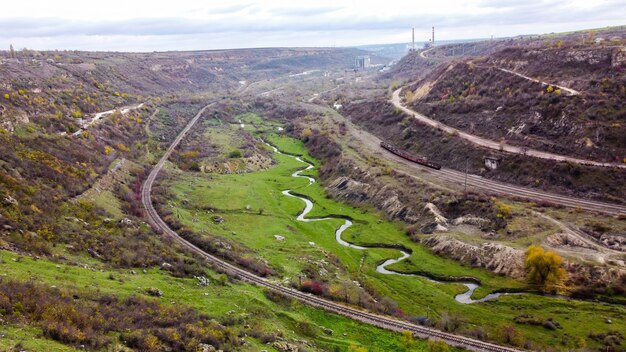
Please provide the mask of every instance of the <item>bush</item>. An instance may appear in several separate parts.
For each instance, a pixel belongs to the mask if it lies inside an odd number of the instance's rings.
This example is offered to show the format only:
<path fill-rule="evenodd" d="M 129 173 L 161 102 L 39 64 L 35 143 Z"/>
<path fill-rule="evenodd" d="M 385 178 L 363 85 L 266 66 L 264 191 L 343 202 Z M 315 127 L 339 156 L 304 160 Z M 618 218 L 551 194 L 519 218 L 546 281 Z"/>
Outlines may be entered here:
<path fill-rule="evenodd" d="M 117 335 L 126 346 L 144 351 L 183 350 L 195 350 L 201 342 L 219 348 L 228 343 L 235 347 L 241 342 L 235 337 L 239 334 L 231 328 L 227 328 L 190 308 L 179 305 L 161 305 L 157 300 L 134 296 L 121 300 L 111 296 L 98 296 L 84 291 L 78 292 L 30 283 L 0 279 L 0 309 L 3 313 L 3 318 L 12 324 L 27 323 L 41 328 L 45 336 L 60 342 L 76 346 L 83 345 L 90 350 L 105 350 L 113 341 L 112 337 Z"/>
<path fill-rule="evenodd" d="M 242 157 L 242 153 L 241 150 L 237 149 L 232 151 L 229 154 L 229 158 L 240 158 Z"/>
<path fill-rule="evenodd" d="M 445 341 L 441 340 L 429 340 L 428 343 L 428 351 L 431 352 L 447 352 L 450 350 L 449 347 Z"/>
<path fill-rule="evenodd" d="M 304 280 L 300 286 L 300 290 L 304 292 L 311 293 L 315 295 L 321 295 L 325 292 L 325 288 L 321 282 L 317 281 L 316 281 Z"/>

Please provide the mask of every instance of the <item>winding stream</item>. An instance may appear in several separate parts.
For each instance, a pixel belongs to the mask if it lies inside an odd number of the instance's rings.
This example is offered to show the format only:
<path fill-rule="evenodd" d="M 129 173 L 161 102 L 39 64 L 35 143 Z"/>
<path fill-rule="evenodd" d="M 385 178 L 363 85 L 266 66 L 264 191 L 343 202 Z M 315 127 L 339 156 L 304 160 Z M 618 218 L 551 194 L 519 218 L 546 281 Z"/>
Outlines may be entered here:
<path fill-rule="evenodd" d="M 455 296 L 455 300 L 460 303 L 466 304 L 479 303 L 494 299 L 503 295 L 516 295 L 524 293 L 491 293 L 480 299 L 473 300 L 471 297 L 475 291 L 480 285 L 476 283 L 468 281 L 440 281 L 424 275 L 402 273 L 390 270 L 385 267 L 399 262 L 408 258 L 411 254 L 400 249 L 401 255 L 398 259 L 388 259 L 376 267 L 376 272 L 383 274 L 394 275 L 420 277 L 434 283 L 457 283 L 466 286 L 468 290 Z M 362 250 L 373 248 L 384 248 L 382 247 L 365 247 L 356 245 L 343 240 L 341 236 L 343 232 L 352 226 L 352 221 L 348 219 L 335 217 L 313 218 L 305 218 L 312 210 L 314 205 L 312 201 L 304 197 L 293 194 L 291 190 L 283 190 L 283 195 L 299 199 L 305 203 L 305 208 L 296 218 L 297 221 L 308 222 L 322 221 L 334 219 L 341 219 L 345 221 L 335 232 L 335 238 L 338 243 L 347 247 Z M 315 179 L 308 176 L 301 175 L 302 172 L 312 169 L 314 165 L 301 159 L 300 157 L 284 153 L 280 151 L 274 146 L 266 142 L 267 145 L 272 148 L 274 152 L 291 157 L 302 163 L 307 164 L 307 167 L 301 169 L 295 172 L 290 176 L 295 177 L 304 178 L 309 181 L 309 185 L 315 183 Z"/>

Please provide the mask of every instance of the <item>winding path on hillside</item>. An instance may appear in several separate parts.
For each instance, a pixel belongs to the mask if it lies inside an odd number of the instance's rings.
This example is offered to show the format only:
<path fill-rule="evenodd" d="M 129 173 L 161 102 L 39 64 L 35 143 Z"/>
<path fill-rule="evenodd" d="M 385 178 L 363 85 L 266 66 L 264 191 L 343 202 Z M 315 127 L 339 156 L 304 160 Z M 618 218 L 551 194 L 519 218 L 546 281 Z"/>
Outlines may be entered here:
<path fill-rule="evenodd" d="M 315 307 L 381 328 L 398 332 L 409 331 L 418 337 L 425 339 L 433 338 L 440 339 L 451 345 L 468 349 L 474 351 L 515 352 L 515 349 L 494 344 L 458 335 L 448 333 L 403 321 L 334 302 L 274 283 L 218 258 L 202 250 L 182 237 L 168 226 L 159 215 L 154 207 L 151 197 L 151 191 L 154 183 L 164 164 L 187 133 L 200 118 L 205 111 L 215 103 L 203 107 L 178 135 L 152 170 L 142 185 L 141 199 L 147 214 L 148 222 L 158 233 L 175 241 L 182 247 L 202 257 L 215 268 L 228 274 L 229 276 L 249 282 L 273 291 L 311 306 Z"/>
<path fill-rule="evenodd" d="M 104 116 L 112 114 L 117 111 L 120 111 L 122 115 L 124 115 L 133 110 L 140 109 L 146 104 L 144 103 L 134 105 L 120 108 L 107 111 L 101 112 L 94 114 L 93 118 L 90 119 L 81 124 L 81 128 L 72 134 L 73 136 L 77 136 L 81 134 L 85 130 L 103 118 Z"/>
<path fill-rule="evenodd" d="M 542 84 L 544 86 L 550 86 L 555 87 L 561 90 L 566 92 L 568 95 L 572 96 L 581 94 L 581 92 L 570 88 L 552 83 L 545 82 L 522 74 L 508 69 L 496 67 L 493 67 L 503 72 L 515 75 L 522 78 L 533 82 Z"/>
<path fill-rule="evenodd" d="M 390 101 L 393 105 L 416 119 L 422 123 L 450 134 L 457 136 L 474 144 L 483 147 L 494 150 L 507 152 L 509 153 L 562 162 L 568 162 L 583 165 L 626 169 L 626 164 L 605 163 L 591 160 L 577 158 L 516 146 L 501 143 L 471 134 L 445 124 L 439 121 L 430 118 L 405 106 L 401 101 L 400 94 L 403 88 L 399 88 L 394 91 Z"/>
<path fill-rule="evenodd" d="M 574 95 L 580 95 L 581 92 L 571 88 L 551 83 L 546 82 L 520 73 L 515 71 L 499 67 L 493 66 L 479 66 L 481 67 L 490 68 L 494 68 L 506 73 L 508 73 L 533 82 L 542 84 L 544 86 L 552 86 L 557 88 L 567 93 L 567 95 L 573 96 Z M 435 48 L 429 48 L 431 49 L 424 50 L 419 53 L 419 56 L 424 59 L 429 59 L 425 54 Z"/>

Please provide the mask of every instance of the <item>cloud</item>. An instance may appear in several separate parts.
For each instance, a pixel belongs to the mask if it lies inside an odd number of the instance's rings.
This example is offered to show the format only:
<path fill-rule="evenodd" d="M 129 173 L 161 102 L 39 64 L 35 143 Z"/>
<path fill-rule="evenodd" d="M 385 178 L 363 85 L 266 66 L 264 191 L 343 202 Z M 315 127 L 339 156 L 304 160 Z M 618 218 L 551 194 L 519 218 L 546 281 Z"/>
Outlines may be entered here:
<path fill-rule="evenodd" d="M 0 17 L 0 45 L 13 41 L 32 43 L 56 42 L 65 46 L 68 38 L 81 38 L 81 43 L 91 36 L 95 45 L 104 43 L 109 47 L 114 44 L 113 38 L 148 46 L 150 42 L 163 44 L 155 45 L 155 49 L 162 49 L 164 45 L 173 45 L 168 49 L 177 49 L 176 43 L 195 45 L 208 45 L 215 49 L 224 42 L 230 46 L 244 46 L 250 43 L 241 38 L 256 37 L 253 46 L 267 46 L 276 43 L 305 46 L 323 41 L 327 43 L 370 43 L 386 38 L 398 38 L 404 35 L 409 39 L 408 28 L 417 27 L 418 33 L 426 33 L 433 24 L 450 38 L 485 37 L 492 31 L 498 36 L 578 29 L 600 25 L 622 24 L 626 7 L 622 0 L 600 1 L 563 1 L 551 0 L 534 2 L 525 0 L 484 0 L 424 3 L 408 3 L 396 0 L 390 0 L 386 3 L 364 1 L 359 7 L 341 1 L 321 0 L 316 6 L 296 2 L 235 2 L 222 6 L 206 6 L 183 0 L 178 1 L 191 4 L 178 12 L 175 7 L 169 12 L 127 11 L 124 17 L 108 15 L 98 18 L 75 15 L 69 18 L 54 13 L 44 17 L 10 17 L 4 10 Z M 129 17 L 134 13 L 140 13 L 134 18 Z"/>
<path fill-rule="evenodd" d="M 252 3 L 244 3 L 240 4 L 237 4 L 228 6 L 211 8 L 205 12 L 208 14 L 230 14 L 242 12 L 242 11 L 251 7 L 252 7 Z"/>

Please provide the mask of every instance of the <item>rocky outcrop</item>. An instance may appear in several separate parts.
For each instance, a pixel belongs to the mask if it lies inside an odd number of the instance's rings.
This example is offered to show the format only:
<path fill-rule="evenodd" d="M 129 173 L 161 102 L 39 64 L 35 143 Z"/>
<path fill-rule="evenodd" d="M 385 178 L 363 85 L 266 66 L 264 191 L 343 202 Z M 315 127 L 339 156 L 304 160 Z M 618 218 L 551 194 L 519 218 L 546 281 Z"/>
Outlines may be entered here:
<path fill-rule="evenodd" d="M 464 264 L 487 269 L 497 274 L 501 274 L 515 278 L 523 278 L 525 274 L 524 261 L 524 251 L 499 244 L 489 243 L 478 245 L 469 244 L 447 236 L 433 236 L 422 239 L 421 243 L 430 248 L 436 254 L 456 260 Z M 585 263 L 564 260 L 563 266 L 568 274 L 566 285 L 582 287 L 589 286 L 605 286 L 618 285 L 626 279 L 626 269 L 613 266 L 614 267 L 592 265 Z M 576 239 L 564 234 L 550 236 L 552 241 L 572 241 L 570 245 L 574 245 Z"/>
<path fill-rule="evenodd" d="M 453 225 L 466 225 L 481 226 L 485 226 L 489 225 L 490 221 L 487 219 L 470 215 L 466 215 L 454 219 L 452 222 Z"/>
<path fill-rule="evenodd" d="M 626 269 L 623 268 L 591 265 L 575 262 L 565 262 L 564 265 L 565 269 L 568 273 L 568 280 L 567 284 L 573 286 L 585 287 L 602 286 L 623 286 L 626 281 Z"/>
<path fill-rule="evenodd" d="M 495 273 L 517 278 L 524 277 L 524 253 L 523 251 L 499 244 L 489 243 L 478 245 L 469 244 L 447 236 L 434 236 L 423 239 L 421 243 L 433 250 L 436 254 L 447 257 L 468 265 L 487 269 Z"/>
<path fill-rule="evenodd" d="M 328 193 L 334 198 L 340 200 L 356 205 L 367 203 L 372 204 L 377 208 L 386 213 L 391 218 L 401 220 L 412 224 L 418 222 L 421 214 L 412 207 L 402 203 L 397 192 L 389 186 L 376 187 L 368 183 L 360 182 L 344 176 L 337 178 L 330 183 L 327 188 Z"/>
<path fill-rule="evenodd" d="M 548 236 L 545 241 L 547 245 L 554 247 L 559 247 L 564 246 L 575 247 L 588 248 L 592 249 L 596 247 L 594 247 L 579 238 L 567 233 L 555 233 L 555 234 Z"/>
<path fill-rule="evenodd" d="M 626 66 L 626 48 L 621 48 L 623 49 L 614 52 L 612 56 L 611 64 L 612 68 L 615 68 L 622 67 Z"/>

